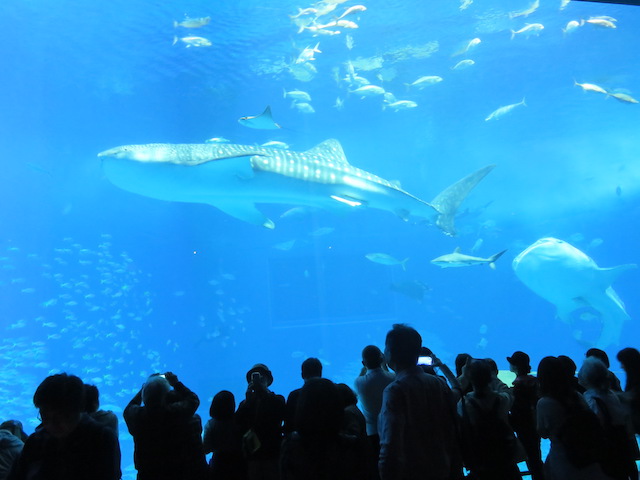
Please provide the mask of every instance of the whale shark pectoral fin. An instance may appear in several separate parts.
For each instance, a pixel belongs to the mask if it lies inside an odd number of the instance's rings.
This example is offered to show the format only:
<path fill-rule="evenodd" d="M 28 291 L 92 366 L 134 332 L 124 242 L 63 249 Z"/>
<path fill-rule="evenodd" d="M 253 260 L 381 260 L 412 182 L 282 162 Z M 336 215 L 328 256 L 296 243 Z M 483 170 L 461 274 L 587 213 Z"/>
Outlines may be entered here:
<path fill-rule="evenodd" d="M 605 292 L 590 296 L 588 300 L 590 305 L 601 314 L 602 326 L 602 330 L 600 336 L 595 343 L 598 348 L 605 348 L 619 343 L 623 325 L 631 317 L 625 312 L 624 306 L 613 288 L 609 287 Z"/>
<path fill-rule="evenodd" d="M 460 205 L 472 190 L 496 165 L 489 165 L 474 172 L 448 187 L 436 196 L 429 204 L 439 213 L 436 220 L 436 225 L 443 230 L 446 235 L 455 236 L 454 218 Z"/>
<path fill-rule="evenodd" d="M 215 207 L 227 214 L 245 222 L 271 229 L 275 228 L 275 223 L 259 211 L 252 202 L 243 202 L 235 200 L 232 202 L 211 204 Z"/>

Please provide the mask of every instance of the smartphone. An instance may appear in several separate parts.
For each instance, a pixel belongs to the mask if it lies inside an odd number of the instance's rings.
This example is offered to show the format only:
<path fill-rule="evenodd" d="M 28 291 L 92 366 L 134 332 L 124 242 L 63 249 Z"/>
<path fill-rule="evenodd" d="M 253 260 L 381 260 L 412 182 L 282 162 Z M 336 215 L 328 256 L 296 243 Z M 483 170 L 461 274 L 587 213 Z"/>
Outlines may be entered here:
<path fill-rule="evenodd" d="M 432 365 L 433 360 L 431 356 L 420 356 L 418 359 L 418 365 Z"/>
<path fill-rule="evenodd" d="M 251 376 L 251 381 L 254 382 L 259 381 L 260 375 L 260 373 L 258 372 L 253 372 Z"/>

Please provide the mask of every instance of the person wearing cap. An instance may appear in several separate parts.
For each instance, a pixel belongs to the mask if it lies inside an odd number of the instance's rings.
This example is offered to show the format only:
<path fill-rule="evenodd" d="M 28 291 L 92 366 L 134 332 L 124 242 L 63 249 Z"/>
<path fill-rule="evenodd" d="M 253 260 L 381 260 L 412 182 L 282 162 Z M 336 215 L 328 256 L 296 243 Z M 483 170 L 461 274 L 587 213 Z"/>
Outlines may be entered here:
<path fill-rule="evenodd" d="M 540 446 L 541 440 L 536 428 L 536 406 L 540 396 L 538 380 L 535 376 L 531 375 L 530 356 L 521 351 L 515 351 L 512 356 L 506 358 L 510 365 L 510 370 L 516 374 L 512 389 L 513 402 L 509 416 L 509 420 L 521 443 L 527 455 L 527 465 L 533 480 L 540 480 L 545 478 Z"/>
<path fill-rule="evenodd" d="M 267 366 L 263 364 L 256 364 L 245 374 L 248 385 L 245 399 L 240 404 L 236 413 L 236 419 L 243 433 L 243 447 L 248 463 L 248 480 L 277 480 L 279 476 L 278 464 L 283 433 L 282 427 L 285 415 L 285 400 L 283 396 L 275 394 L 267 388 L 273 383 L 273 375 Z"/>

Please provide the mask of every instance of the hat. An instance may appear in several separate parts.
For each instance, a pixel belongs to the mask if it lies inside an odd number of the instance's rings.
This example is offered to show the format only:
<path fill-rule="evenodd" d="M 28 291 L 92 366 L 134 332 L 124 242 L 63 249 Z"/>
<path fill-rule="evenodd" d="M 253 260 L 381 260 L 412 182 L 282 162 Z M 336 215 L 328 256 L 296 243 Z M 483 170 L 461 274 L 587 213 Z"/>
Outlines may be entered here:
<path fill-rule="evenodd" d="M 273 377 L 271 372 L 267 366 L 259 363 L 254 365 L 246 374 L 246 379 L 248 383 L 251 382 L 251 376 L 253 372 L 258 372 L 267 378 L 267 386 L 270 386 L 273 382 Z"/>
<path fill-rule="evenodd" d="M 511 364 L 520 367 L 528 367 L 530 363 L 530 357 L 525 353 L 521 351 L 515 351 L 511 357 L 506 357 L 507 361 Z"/>

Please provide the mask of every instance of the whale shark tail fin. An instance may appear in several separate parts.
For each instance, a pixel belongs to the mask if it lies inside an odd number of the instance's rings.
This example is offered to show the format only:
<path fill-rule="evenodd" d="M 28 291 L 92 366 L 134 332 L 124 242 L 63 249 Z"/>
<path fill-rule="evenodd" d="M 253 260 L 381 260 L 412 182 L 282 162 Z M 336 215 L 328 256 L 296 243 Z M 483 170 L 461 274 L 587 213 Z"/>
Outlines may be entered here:
<path fill-rule="evenodd" d="M 438 194 L 429 204 L 437 210 L 438 214 L 435 224 L 446 234 L 450 236 L 455 236 L 456 232 L 455 230 L 454 219 L 458 209 L 461 204 L 471 191 L 496 165 L 490 165 L 480 169 L 461 179 Z"/>

